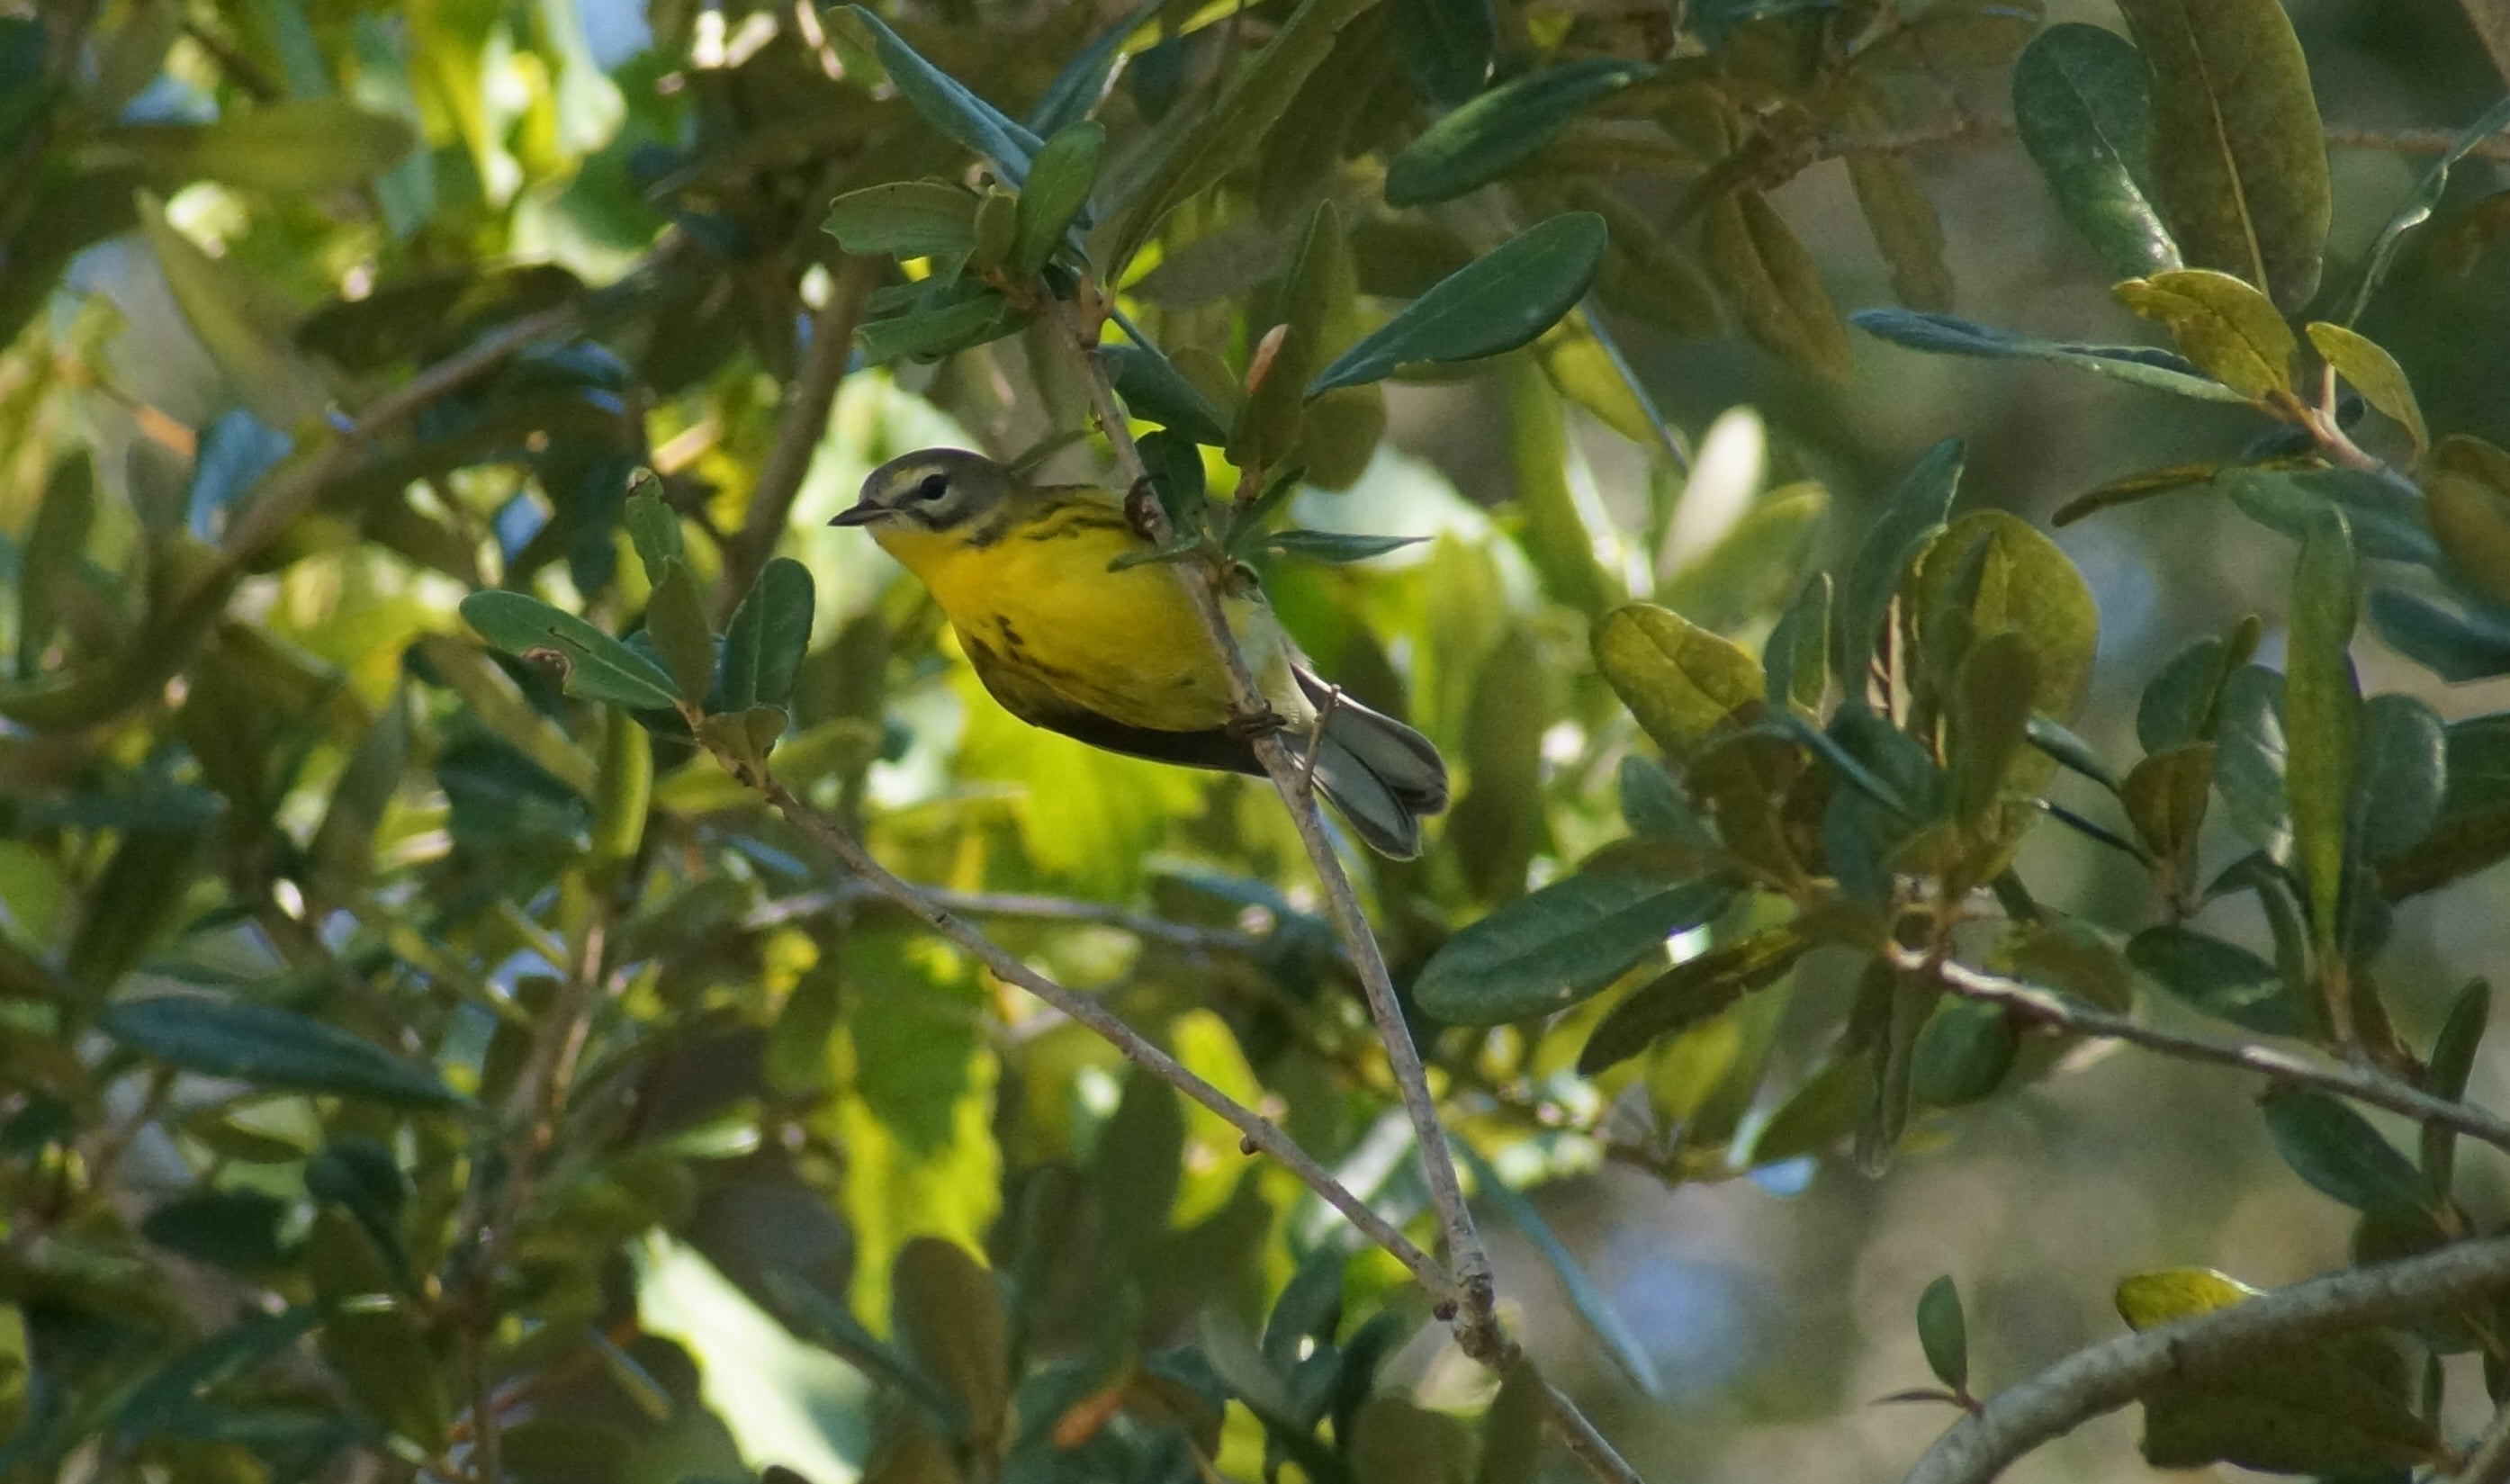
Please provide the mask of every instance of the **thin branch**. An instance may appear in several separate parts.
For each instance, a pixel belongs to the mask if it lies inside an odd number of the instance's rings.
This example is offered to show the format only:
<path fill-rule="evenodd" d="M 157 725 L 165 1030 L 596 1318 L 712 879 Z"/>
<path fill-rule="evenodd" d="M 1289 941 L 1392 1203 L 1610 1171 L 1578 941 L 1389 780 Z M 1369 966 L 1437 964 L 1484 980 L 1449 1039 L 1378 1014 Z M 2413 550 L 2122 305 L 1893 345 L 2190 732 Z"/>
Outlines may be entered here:
<path fill-rule="evenodd" d="M 1644 1484 L 1643 1476 L 1628 1463 L 1565 1392 L 1547 1381 L 1542 1383 L 1547 1411 L 1566 1448 L 1599 1480 L 1607 1484 Z"/>
<path fill-rule="evenodd" d="M 1456 1285 L 1453 1319 L 1459 1346 L 1477 1360 L 1496 1363 L 1511 1349 L 1497 1318 L 1495 1281 L 1466 1202 L 1422 1061 L 1410 1036 L 1387 964 L 1320 816 L 1312 780 L 1277 734 L 1262 733 L 1254 737 L 1253 749 L 1286 807 L 1318 877 L 1333 925 L 1359 976 L 1368 1006 L 1418 1140 L 1425 1178 L 1445 1236 Z M 1224 668 L 1236 713 L 1251 718 L 1272 710 L 1248 669 L 1223 607 L 1214 573 L 1179 571 L 1184 590 Z M 1056 303 L 1066 333 L 1058 337 L 1072 350 L 1101 425 L 1127 480 L 1140 481 L 1148 476 L 1104 366 L 1071 303 Z M 1163 544 L 1172 536 L 1157 502 L 1143 502 L 1153 536 Z"/>
<path fill-rule="evenodd" d="M 2477 1446 L 2455 1477 L 2453 1484 L 2510 1484 L 2510 1404 L 2504 1404 L 2495 1414 Z"/>
<path fill-rule="evenodd" d="M 1187 954 L 1251 956 L 1263 950 L 1267 940 L 1261 935 L 1231 929 L 1177 923 L 1111 903 L 1026 894 L 957 892 L 927 888 L 923 894 L 929 900 L 959 916 L 1106 928 Z M 743 927 L 755 930 L 825 913 L 863 897 L 882 894 L 866 884 L 855 883 L 835 891 L 813 893 L 776 900 L 745 917 Z"/>
<path fill-rule="evenodd" d="M 1937 146 L 1985 143 L 2010 136 L 2017 127 L 2009 116 L 1985 118 L 1955 118 L 1877 133 L 1826 135 L 1814 141 L 1813 158 L 1825 160 L 1858 154 L 1906 153 Z M 2443 154 L 2455 146 L 2458 134 L 2456 130 L 2430 128 L 2378 128 L 2329 125 L 2322 130 L 2328 148 L 2421 155 Z M 2497 136 L 2479 142 L 2467 153 L 2490 161 L 2510 161 L 2510 136 Z"/>
<path fill-rule="evenodd" d="M 1226 1121 L 1242 1134 L 1242 1148 L 1269 1153 L 1409 1271 L 1434 1294 L 1448 1293 L 1454 1280 L 1438 1263 L 1336 1178 L 1274 1123 L 1236 1101 L 1145 1038 L 1098 1001 L 1046 977 L 925 894 L 882 867 L 856 837 L 795 795 L 769 772 L 749 770 L 728 756 L 724 765 L 764 797 L 789 822 L 823 849 L 856 877 L 973 955 L 996 978 L 1030 992 L 1098 1035 L 1130 1060 Z"/>
<path fill-rule="evenodd" d="M 812 317 L 809 343 L 800 365 L 786 389 L 774 442 L 752 491 L 742 528 L 724 544 L 722 576 L 716 586 L 719 615 L 728 615 L 745 594 L 786 528 L 793 505 L 829 422 L 834 397 L 845 375 L 865 298 L 879 282 L 882 259 L 847 256 L 836 265 L 827 301 Z"/>
<path fill-rule="evenodd" d="M 2443 1126 L 2510 1152 L 2510 1123 L 2477 1105 L 2441 1099 L 2370 1068 L 2327 1061 L 2258 1044 L 2168 1031 L 2074 1002 L 2046 990 L 1952 962 L 1937 962 L 1920 950 L 1891 949 L 1893 965 L 1904 971 L 1930 972 L 1945 989 L 1965 998 L 2002 1005 L 2044 1024 L 2127 1043 L 2182 1059 L 2245 1068 L 2289 1084 L 2307 1086 L 2386 1110 L 2427 1125 Z"/>
<path fill-rule="evenodd" d="M 2394 1263 L 2348 1270 L 2293 1285 L 2198 1315 L 2092 1346 L 1988 1400 L 1978 1411 L 1954 1425 L 1906 1477 L 1904 1484 L 1985 1484 L 2025 1454 L 2098 1415 L 2125 1406 L 2158 1383 L 2222 1374 L 2265 1350 L 2398 1322 L 2510 1291 L 2510 1236 L 2462 1243 Z"/>

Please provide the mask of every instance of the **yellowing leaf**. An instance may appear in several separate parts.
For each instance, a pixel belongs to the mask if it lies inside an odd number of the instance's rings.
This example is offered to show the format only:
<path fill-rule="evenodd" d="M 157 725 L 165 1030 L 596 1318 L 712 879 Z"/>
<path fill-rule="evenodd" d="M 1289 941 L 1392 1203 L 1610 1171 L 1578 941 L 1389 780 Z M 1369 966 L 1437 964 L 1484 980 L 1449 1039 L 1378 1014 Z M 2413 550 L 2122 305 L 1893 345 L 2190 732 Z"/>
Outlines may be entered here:
<path fill-rule="evenodd" d="M 2208 374 L 2251 400 L 2263 402 L 2272 392 L 2292 393 L 2291 361 L 2299 344 L 2272 302 L 2255 287 L 2226 274 L 2205 269 L 2181 269 L 2119 284 L 2112 291 L 2134 313 L 2166 325 L 2186 356 Z"/>
<path fill-rule="evenodd" d="M 2307 324 L 2306 333 L 2319 354 L 2377 409 L 2407 429 L 2417 455 L 2427 446 L 2429 434 L 2411 385 L 2400 365 L 2384 348 L 2350 328 L 2324 321 Z"/>
<path fill-rule="evenodd" d="M 2131 1275 L 2118 1282 L 2114 1301 L 2121 1317 L 2131 1328 L 2142 1331 L 2164 1323 L 2224 1308 L 2257 1295 L 2260 1291 L 2212 1270 L 2184 1268 L 2160 1270 Z"/>

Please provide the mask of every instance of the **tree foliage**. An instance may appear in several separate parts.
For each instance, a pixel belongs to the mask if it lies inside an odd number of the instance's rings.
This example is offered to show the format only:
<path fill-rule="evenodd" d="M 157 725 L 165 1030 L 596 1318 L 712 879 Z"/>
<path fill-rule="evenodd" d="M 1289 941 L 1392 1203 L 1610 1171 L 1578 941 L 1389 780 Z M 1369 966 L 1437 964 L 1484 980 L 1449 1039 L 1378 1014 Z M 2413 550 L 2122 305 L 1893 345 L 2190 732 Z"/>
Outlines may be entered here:
<path fill-rule="evenodd" d="M 2181 1077 L 2267 1081 L 2254 1130 L 2303 1186 L 2353 1211 L 2360 1266 L 2500 1239 L 2499 1122 L 2468 1099 L 2491 1005 L 2484 979 L 2397 946 L 2401 914 L 2510 857 L 2510 721 L 2435 696 L 2510 673 L 2510 458 L 2379 317 L 2390 277 L 2478 255 L 2506 212 L 2449 187 L 2488 162 L 2510 101 L 2465 120 L 2388 216 L 2339 222 L 2310 52 L 2276 0 L 2120 0 L 2121 27 L 2043 20 L 2034 3 L 1724 0 L 1627 11 L 1485 0 L 886 7 L 66 0 L 0 18 L 0 1477 L 527 1479 L 1267 1479 L 1512 1483 L 1596 1462 L 1577 1406 L 1643 1427 L 1675 1388 L 1546 1192 L 1608 1163 L 1666 1185 L 1894 1177 L 2124 1040 L 2191 1059 Z M 941 442 L 1147 492 L 1160 561 L 1191 584 L 1252 565 L 1295 637 L 1351 694 L 1434 737 L 1461 786 L 1421 860 L 1359 855 L 1361 938 L 1264 782 L 1161 770 L 1021 727 L 987 701 L 922 589 L 827 518 L 884 458 Z M 1967 467 L 1962 426 L 1927 427 L 1916 458 L 1840 460 L 1736 418 L 1692 443 L 1704 355 L 1837 411 L 1856 374 L 1983 376 L 1973 360 L 2030 362 L 2053 427 L 2185 407 L 2189 440 L 2058 509 L 2049 525 L 2131 523 L 2162 497 L 2216 503 L 2276 572 L 2261 609 L 2153 654 L 2103 647 L 2101 574 Z M 2461 1410 L 2510 1385 L 2510 1286 L 2406 1322 L 2341 1323 L 2142 1389 L 2147 1460 L 2385 1480 L 2461 1466 Z M 1564 1386 L 1561 1354 L 1507 1344 L 1467 1383 L 1420 1359 L 1456 1306 L 1391 1242 L 1459 1253 L 1362 993 L 1381 946 L 1480 1215 L 1551 1285 L 1614 1378 Z M 1957 317 L 1980 203 L 1939 216 L 1934 150 L 1993 150 L 2038 176 L 2083 285 L 2025 329 Z M 1911 1397 L 1981 1412 L 2009 1356 L 1972 1351 L 1996 1304 L 1947 1278 L 1909 1285 Z M 2040 1274 L 2102 1292 L 2138 1332 L 2276 1298 L 2211 1270 Z M 1896 303 L 1840 311 L 1846 249 L 1801 203 L 1838 174 Z M 1418 455 L 1446 438 L 1494 450 L 1478 504 Z M 1230 1105 L 1260 1112 L 1330 1178 L 1255 1155 Z M 1374 1241 L 1315 1189 L 1321 1177 L 1404 1237 Z"/>

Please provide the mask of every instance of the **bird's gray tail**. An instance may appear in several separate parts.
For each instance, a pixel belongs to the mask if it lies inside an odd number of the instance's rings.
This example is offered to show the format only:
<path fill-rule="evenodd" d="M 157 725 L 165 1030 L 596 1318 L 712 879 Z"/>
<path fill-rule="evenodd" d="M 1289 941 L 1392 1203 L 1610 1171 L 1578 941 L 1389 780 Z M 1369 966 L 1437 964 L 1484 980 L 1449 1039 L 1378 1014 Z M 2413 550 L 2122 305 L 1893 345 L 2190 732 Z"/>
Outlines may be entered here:
<path fill-rule="evenodd" d="M 1323 717 L 1321 736 L 1313 745 L 1314 781 L 1364 841 L 1375 851 L 1396 859 L 1417 856 L 1422 851 L 1421 818 L 1444 810 L 1450 800 L 1446 768 L 1436 748 L 1417 730 L 1361 704 L 1302 669 L 1297 677 Z M 1296 747 L 1297 738 L 1284 738 Z"/>

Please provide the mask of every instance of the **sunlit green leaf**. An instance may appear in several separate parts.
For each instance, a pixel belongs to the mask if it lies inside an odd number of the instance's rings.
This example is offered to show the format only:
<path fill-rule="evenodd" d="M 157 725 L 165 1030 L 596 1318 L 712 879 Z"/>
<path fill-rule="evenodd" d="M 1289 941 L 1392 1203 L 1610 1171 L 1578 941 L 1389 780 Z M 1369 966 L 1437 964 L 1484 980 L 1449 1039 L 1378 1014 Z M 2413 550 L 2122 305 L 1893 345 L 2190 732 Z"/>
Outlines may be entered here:
<path fill-rule="evenodd" d="M 473 593 L 461 603 L 462 618 L 493 647 L 530 663 L 550 666 L 568 694 L 589 700 L 639 708 L 670 708 L 676 698 L 668 676 L 623 642 L 583 620 L 521 592 L 491 590 Z"/>
<path fill-rule="evenodd" d="M 1494 356 L 1531 342 L 1565 315 L 1584 292 L 1601 260 L 1608 237 L 1603 219 L 1593 213 L 1575 211 L 1554 216 L 1515 237 L 1436 284 L 1326 367 L 1308 388 L 1312 397 L 1333 388 L 1381 380 L 1408 363 L 1470 361 Z"/>

